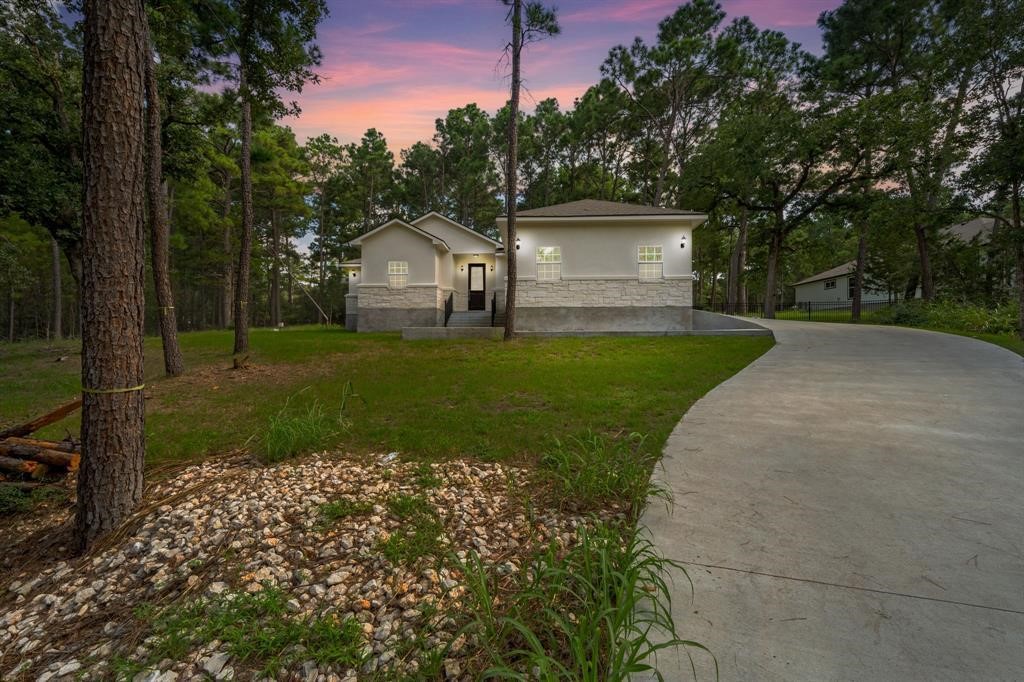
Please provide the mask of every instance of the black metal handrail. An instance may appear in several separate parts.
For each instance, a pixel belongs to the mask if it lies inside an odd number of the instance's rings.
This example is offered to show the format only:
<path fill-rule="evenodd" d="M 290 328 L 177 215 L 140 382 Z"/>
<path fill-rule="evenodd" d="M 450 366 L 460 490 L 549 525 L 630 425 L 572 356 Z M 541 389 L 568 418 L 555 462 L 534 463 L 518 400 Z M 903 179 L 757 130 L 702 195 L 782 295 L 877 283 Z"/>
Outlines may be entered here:
<path fill-rule="evenodd" d="M 491 310 L 491 326 L 493 327 L 495 322 L 496 314 L 496 292 L 492 293 Z"/>
<path fill-rule="evenodd" d="M 444 326 L 447 327 L 449 319 L 453 313 L 454 305 L 453 296 L 454 298 L 454 294 L 452 291 L 447 298 L 445 303 L 444 314 Z"/>

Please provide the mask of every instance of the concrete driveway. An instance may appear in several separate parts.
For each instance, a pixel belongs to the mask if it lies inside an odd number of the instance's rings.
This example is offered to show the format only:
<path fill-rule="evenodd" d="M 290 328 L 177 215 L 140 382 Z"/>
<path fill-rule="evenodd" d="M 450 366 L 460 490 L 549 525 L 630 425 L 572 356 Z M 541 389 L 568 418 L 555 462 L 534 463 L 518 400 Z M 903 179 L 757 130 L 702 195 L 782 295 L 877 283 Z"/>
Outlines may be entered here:
<path fill-rule="evenodd" d="M 662 479 L 674 491 L 674 510 L 654 502 L 643 518 L 663 554 L 686 564 L 694 589 L 680 576 L 675 581 L 673 609 L 681 637 L 705 643 L 717 656 L 722 680 L 1024 680 L 1024 359 L 1006 350 L 967 338 L 912 329 L 836 324 L 769 321 L 779 343 L 763 357 L 696 403 L 676 428 L 666 446 Z M 657 663 L 668 681 L 694 678 L 685 651 L 662 652 Z M 714 679 L 714 667 L 706 653 L 692 652 L 700 680 Z"/>

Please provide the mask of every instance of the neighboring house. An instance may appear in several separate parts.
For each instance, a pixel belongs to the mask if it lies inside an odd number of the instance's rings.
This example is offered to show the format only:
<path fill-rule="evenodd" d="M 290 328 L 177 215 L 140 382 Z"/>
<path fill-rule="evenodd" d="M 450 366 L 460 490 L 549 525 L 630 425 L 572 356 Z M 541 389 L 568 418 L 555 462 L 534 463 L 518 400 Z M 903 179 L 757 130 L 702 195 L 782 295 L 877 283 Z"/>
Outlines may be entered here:
<path fill-rule="evenodd" d="M 981 244 L 987 244 L 991 239 L 996 219 L 988 217 L 979 217 L 971 220 L 945 227 L 941 231 L 946 239 L 953 240 L 966 244 L 976 243 Z"/>
<path fill-rule="evenodd" d="M 692 262 L 693 232 L 707 217 L 697 212 L 592 200 L 581 200 L 517 213 L 517 288 L 516 329 L 524 333 L 665 333 L 693 331 Z M 411 327 L 440 327 L 449 324 L 491 326 L 493 305 L 498 324 L 505 308 L 506 254 L 502 244 L 435 213 L 407 222 L 393 219 L 349 243 L 361 247 L 361 258 L 342 264 L 349 275 L 351 293 L 347 298 L 347 325 L 359 331 L 394 330 Z M 715 319 L 714 330 L 744 326 L 735 320 L 724 325 Z M 506 218 L 496 221 L 504 240 L 506 231 Z M 451 322 L 446 315 L 446 306 L 452 306 Z"/>
<path fill-rule="evenodd" d="M 797 306 L 806 303 L 837 303 L 852 304 L 855 285 L 855 273 L 856 261 L 851 261 L 796 282 L 793 286 L 795 291 L 795 302 Z M 890 303 L 894 297 L 889 292 L 865 287 L 861 297 L 862 303 Z"/>

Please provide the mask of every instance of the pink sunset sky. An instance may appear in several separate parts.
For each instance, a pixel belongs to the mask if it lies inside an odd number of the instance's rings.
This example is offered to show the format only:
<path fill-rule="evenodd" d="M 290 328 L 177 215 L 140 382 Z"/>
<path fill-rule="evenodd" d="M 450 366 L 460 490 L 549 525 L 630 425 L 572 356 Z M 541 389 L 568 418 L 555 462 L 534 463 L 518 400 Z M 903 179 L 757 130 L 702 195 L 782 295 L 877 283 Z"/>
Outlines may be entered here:
<path fill-rule="evenodd" d="M 323 53 L 320 85 L 308 85 L 298 97 L 302 116 L 283 121 L 294 129 L 300 142 L 326 131 L 345 143 L 357 140 L 372 126 L 383 133 L 395 154 L 419 140 L 428 141 L 433 137 L 435 119 L 444 116 L 449 109 L 473 102 L 492 114 L 508 99 L 506 65 L 499 62 L 508 32 L 504 23 L 506 9 L 496 0 L 330 0 L 330 15 L 320 27 L 318 42 Z M 573 101 L 600 78 L 600 66 L 612 46 L 631 43 L 637 35 L 650 42 L 655 36 L 658 21 L 674 11 L 680 0 L 556 0 L 561 31 L 559 36 L 529 46 L 524 55 L 524 79 L 523 108 L 529 112 L 539 100 L 555 96 L 563 109 L 571 108 Z M 728 20 L 746 14 L 761 28 L 777 28 L 812 52 L 820 50 L 820 34 L 815 22 L 821 12 L 836 7 L 841 0 L 722 0 Z"/>

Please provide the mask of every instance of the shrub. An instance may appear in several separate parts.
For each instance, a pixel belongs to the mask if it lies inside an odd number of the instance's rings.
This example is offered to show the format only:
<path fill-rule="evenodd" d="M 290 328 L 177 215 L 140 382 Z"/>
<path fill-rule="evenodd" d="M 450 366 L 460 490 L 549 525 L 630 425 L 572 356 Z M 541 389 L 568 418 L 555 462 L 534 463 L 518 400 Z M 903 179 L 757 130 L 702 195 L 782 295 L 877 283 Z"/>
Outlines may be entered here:
<path fill-rule="evenodd" d="M 563 441 L 555 439 L 555 446 L 541 456 L 541 464 L 543 473 L 553 481 L 559 493 L 565 500 L 585 507 L 594 508 L 606 502 L 625 500 L 637 513 L 643 508 L 649 495 L 662 493 L 650 483 L 650 475 L 660 455 L 648 447 L 646 436 L 634 433 L 623 439 L 610 439 L 590 433 L 582 437 L 571 437 Z"/>
<path fill-rule="evenodd" d="M 669 571 L 676 568 L 689 580 L 682 565 L 660 556 L 653 544 L 632 527 L 603 523 L 581 532 L 579 543 L 562 558 L 553 546 L 517 576 L 514 586 L 499 595 L 496 581 L 474 552 L 462 567 L 467 579 L 469 623 L 463 630 L 481 638 L 481 650 L 487 658 L 484 678 L 563 680 L 584 682 L 623 681 L 638 673 L 651 672 L 662 679 L 649 663 L 657 651 L 677 646 L 707 650 L 703 645 L 679 638 L 672 615 Z"/>
<path fill-rule="evenodd" d="M 900 303 L 878 311 L 872 315 L 872 321 L 885 324 L 926 327 L 964 332 L 1000 334 L 1009 334 L 1017 331 L 1018 311 L 1016 304 L 1010 303 L 994 307 L 988 307 L 949 301 L 927 302 L 915 300 Z"/>
<path fill-rule="evenodd" d="M 14 487 L 4 486 L 0 486 L 0 514 L 12 514 L 26 511 L 31 508 L 31 499 L 30 495 Z"/>

